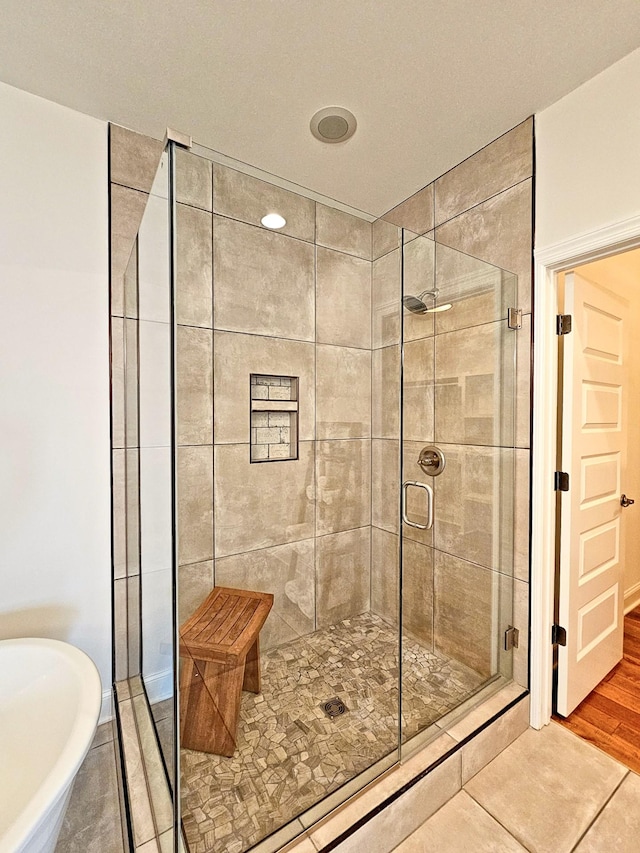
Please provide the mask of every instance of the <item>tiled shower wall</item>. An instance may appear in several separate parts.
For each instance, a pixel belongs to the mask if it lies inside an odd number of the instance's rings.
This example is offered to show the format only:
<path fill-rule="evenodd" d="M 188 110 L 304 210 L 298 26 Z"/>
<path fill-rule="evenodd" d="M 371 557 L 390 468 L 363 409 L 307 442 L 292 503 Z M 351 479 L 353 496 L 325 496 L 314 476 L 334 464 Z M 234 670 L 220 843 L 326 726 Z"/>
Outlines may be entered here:
<path fill-rule="evenodd" d="M 275 645 L 369 608 L 392 620 L 397 617 L 398 398 L 400 253 L 397 225 L 517 273 L 524 328 L 517 334 L 518 356 L 515 548 L 513 590 L 516 624 L 522 632 L 513 675 L 527 685 L 528 565 L 529 384 L 533 125 L 529 119 L 372 224 L 183 151 L 178 151 L 178 449 L 181 619 L 190 613 L 215 583 L 275 592 L 275 608 L 262 634 L 264 646 Z M 487 583 L 487 568 L 433 550 L 418 538 L 407 539 L 405 550 L 405 624 L 412 634 L 461 659 L 487 632 L 491 603 L 479 593 Z M 118 334 L 127 310 L 117 284 L 136 232 L 161 148 L 160 143 L 119 128 L 111 128 L 114 380 L 118 384 Z M 300 377 L 299 460 L 249 464 L 249 373 Z M 118 429 L 114 421 L 115 579 L 117 678 L 126 675 L 126 590 L 129 583 L 130 612 L 135 613 L 138 590 L 135 566 L 122 570 L 124 490 L 120 487 Z M 425 341 L 407 314 L 405 380 L 428 369 Z M 259 226 L 260 217 L 273 208 L 284 215 L 288 224 L 277 234 Z M 417 388 L 410 410 L 417 425 L 430 404 Z M 406 433 L 408 457 L 432 436 Z M 427 240 L 415 240 L 414 262 L 429 267 L 430 259 L 418 256 Z M 136 627 L 132 619 L 132 665 L 135 673 Z M 471 626 L 461 639 L 459 625 Z M 425 584 L 424 563 L 432 568 Z M 121 417 L 114 399 L 115 421 Z"/>
<path fill-rule="evenodd" d="M 447 246 L 518 275 L 518 305 L 523 311 L 523 328 L 515 333 L 479 314 L 456 333 L 447 328 L 448 314 L 436 315 L 435 327 L 405 311 L 404 410 L 404 479 L 425 480 L 415 461 L 422 445 L 435 439 L 446 444 L 447 465 L 457 468 L 457 490 L 447 486 L 447 477 L 435 478 L 437 542 L 428 534 L 404 526 L 404 624 L 407 630 L 442 652 L 486 673 L 491 667 L 492 616 L 497 605 L 509 609 L 513 600 L 513 624 L 520 629 L 520 646 L 514 653 L 513 674 L 518 683 L 528 686 L 530 388 L 533 177 L 533 119 L 526 120 L 373 223 L 373 353 L 372 610 L 390 619 L 397 618 L 398 488 L 399 426 L 392 402 L 397 398 L 400 325 L 396 307 L 400 292 L 401 258 L 395 224 L 425 238 L 411 240 L 405 250 L 405 292 L 415 294 L 433 286 L 435 280 L 467 261 L 443 248 Z M 495 344 L 495 335 L 516 335 L 515 341 L 504 339 L 516 352 L 513 437 L 515 451 L 500 450 L 500 438 L 465 437 L 462 420 L 471 413 L 459 409 L 459 399 L 447 397 L 447 386 L 460 387 Z M 514 491 L 514 509 L 503 514 L 502 560 L 495 561 L 481 531 L 494 528 L 495 518 L 479 516 L 478 493 L 491 495 L 497 473 Z M 445 521 L 447 513 L 453 520 L 476 519 L 466 542 L 454 541 Z M 432 409 L 435 392 L 438 420 L 447 428 L 434 432 Z M 484 507 L 494 514 L 502 509 L 495 500 Z M 473 495 L 463 491 L 461 484 L 474 481 Z"/>
<path fill-rule="evenodd" d="M 274 608 L 260 636 L 264 649 L 370 609 L 371 363 L 371 224 L 179 149 L 176 164 L 177 224 L 177 276 L 178 496 L 180 619 L 186 618 L 215 584 L 274 592 Z M 111 128 L 113 280 L 118 281 L 132 245 L 160 151 L 158 142 L 119 128 Z M 299 385 L 298 460 L 250 464 L 250 374 L 296 377 Z M 123 470 L 114 479 L 115 548 L 124 568 L 115 573 L 117 678 L 136 672 L 137 629 L 133 619 L 129 627 L 129 664 L 126 657 L 127 589 L 130 614 L 136 614 L 139 572 L 126 577 Z M 113 303 L 114 364 L 118 364 L 125 299 Z M 279 233 L 260 226 L 260 217 L 275 208 L 288 222 Z M 118 396 L 122 370 L 114 372 L 114 398 Z M 114 463 L 122 449 L 114 442 Z"/>

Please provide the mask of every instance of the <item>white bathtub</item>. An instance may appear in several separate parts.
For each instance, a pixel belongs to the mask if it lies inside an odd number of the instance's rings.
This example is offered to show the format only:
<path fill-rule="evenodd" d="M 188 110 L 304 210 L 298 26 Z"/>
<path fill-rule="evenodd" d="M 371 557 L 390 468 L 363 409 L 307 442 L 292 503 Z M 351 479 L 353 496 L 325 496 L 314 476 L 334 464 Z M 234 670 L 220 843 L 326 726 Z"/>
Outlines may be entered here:
<path fill-rule="evenodd" d="M 96 667 L 87 655 L 67 643 L 44 639 L 0 640 L 0 853 L 50 853 L 54 850 L 75 776 L 92 742 L 99 716 L 101 701 L 101 683 Z"/>

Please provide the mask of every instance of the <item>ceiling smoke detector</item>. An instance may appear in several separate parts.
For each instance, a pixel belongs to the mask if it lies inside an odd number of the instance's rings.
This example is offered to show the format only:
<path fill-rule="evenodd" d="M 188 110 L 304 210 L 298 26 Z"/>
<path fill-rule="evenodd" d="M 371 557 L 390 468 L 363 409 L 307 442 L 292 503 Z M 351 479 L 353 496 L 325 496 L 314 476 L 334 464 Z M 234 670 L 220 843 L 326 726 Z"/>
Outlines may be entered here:
<path fill-rule="evenodd" d="M 319 140 L 326 143 L 341 143 L 352 137 L 356 130 L 357 124 L 355 116 L 348 110 L 340 107 L 326 107 L 315 113 L 310 122 L 310 128 L 313 135 Z"/>

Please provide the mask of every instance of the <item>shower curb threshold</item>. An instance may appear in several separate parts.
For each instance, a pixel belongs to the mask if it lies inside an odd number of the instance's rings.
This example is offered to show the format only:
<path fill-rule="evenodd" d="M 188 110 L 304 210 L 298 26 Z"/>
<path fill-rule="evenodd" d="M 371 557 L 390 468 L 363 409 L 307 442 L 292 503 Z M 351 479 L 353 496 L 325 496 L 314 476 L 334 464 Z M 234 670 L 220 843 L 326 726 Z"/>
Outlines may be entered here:
<path fill-rule="evenodd" d="M 251 849 L 253 853 L 311 853 L 312 849 L 318 853 L 355 853 L 362 850 L 374 850 L 378 853 L 390 853 L 436 811 L 461 790 L 463 786 L 529 727 L 529 691 L 513 683 L 503 688 L 406 760 L 386 771 L 352 799 L 306 829 L 284 846 L 273 846 L 274 839 L 268 839 Z M 397 821 L 390 822 L 388 809 L 400 799 L 408 806 Z"/>

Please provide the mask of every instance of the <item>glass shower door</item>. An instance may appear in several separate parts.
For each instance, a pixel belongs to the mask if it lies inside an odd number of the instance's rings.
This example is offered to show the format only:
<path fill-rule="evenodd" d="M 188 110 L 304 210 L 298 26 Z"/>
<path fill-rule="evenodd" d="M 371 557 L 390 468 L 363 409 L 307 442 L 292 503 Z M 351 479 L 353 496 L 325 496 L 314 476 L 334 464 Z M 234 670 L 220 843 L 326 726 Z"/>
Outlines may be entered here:
<path fill-rule="evenodd" d="M 426 732 L 428 737 L 442 729 L 443 718 L 462 708 L 483 688 L 508 682 L 512 674 L 512 652 L 505 649 L 505 633 L 512 623 L 515 384 L 516 331 L 508 323 L 509 308 L 517 308 L 517 276 L 425 237 L 403 232 L 401 368 L 401 507 L 400 566 L 402 645 L 402 742 Z"/>

